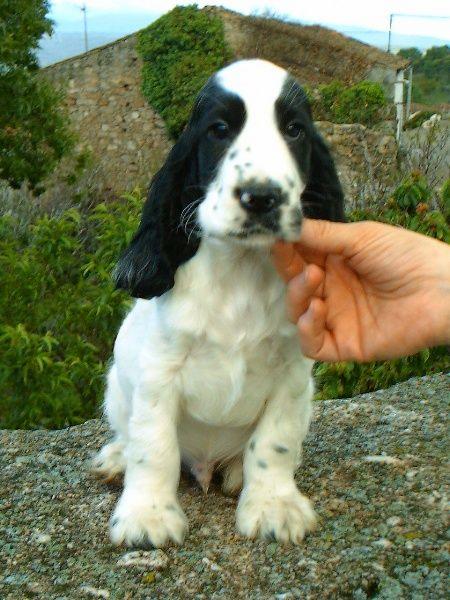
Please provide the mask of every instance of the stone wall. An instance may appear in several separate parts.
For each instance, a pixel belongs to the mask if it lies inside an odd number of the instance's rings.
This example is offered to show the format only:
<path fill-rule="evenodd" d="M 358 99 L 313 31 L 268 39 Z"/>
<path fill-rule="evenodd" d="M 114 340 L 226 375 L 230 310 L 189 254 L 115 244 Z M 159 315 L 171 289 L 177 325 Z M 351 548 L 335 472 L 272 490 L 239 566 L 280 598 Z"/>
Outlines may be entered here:
<path fill-rule="evenodd" d="M 137 36 L 131 35 L 108 45 L 46 68 L 42 71 L 48 79 L 66 91 L 66 101 L 73 127 L 79 138 L 78 150 L 87 149 L 91 151 L 98 170 L 97 176 L 103 180 L 104 187 L 116 191 L 121 191 L 137 184 L 145 184 L 161 162 L 171 145 L 162 119 L 145 101 L 140 90 L 141 63 L 135 48 Z"/>
<path fill-rule="evenodd" d="M 344 190 L 348 207 L 363 206 L 377 200 L 377 196 L 382 196 L 396 176 L 398 170 L 397 155 L 397 144 L 393 133 L 384 131 L 376 131 L 359 124 L 335 124 L 325 121 L 316 122 L 316 126 L 326 141 L 335 159 L 338 174 Z"/>

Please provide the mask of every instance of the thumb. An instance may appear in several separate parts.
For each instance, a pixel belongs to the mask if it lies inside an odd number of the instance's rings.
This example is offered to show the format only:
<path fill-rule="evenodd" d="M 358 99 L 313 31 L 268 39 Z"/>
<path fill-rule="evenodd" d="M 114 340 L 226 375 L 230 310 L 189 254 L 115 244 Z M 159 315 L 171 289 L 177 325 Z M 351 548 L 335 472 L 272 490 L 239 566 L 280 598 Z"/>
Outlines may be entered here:
<path fill-rule="evenodd" d="M 348 258 L 357 252 L 357 246 L 364 234 L 365 223 L 339 223 L 322 220 L 310 219 L 304 219 L 298 244 L 302 247 L 326 254 L 338 254 Z"/>

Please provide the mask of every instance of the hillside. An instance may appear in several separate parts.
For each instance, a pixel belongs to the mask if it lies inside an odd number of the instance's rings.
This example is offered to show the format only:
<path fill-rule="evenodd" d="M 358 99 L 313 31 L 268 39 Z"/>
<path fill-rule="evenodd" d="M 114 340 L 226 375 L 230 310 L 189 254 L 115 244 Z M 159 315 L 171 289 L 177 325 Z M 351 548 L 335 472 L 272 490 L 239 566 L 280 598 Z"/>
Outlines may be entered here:
<path fill-rule="evenodd" d="M 274 18 L 248 17 L 232 11 L 209 7 L 207 11 L 220 16 L 224 23 L 226 39 L 233 49 L 236 58 L 259 57 L 272 61 L 287 69 L 303 83 L 313 87 L 323 83 L 328 83 L 337 79 L 345 83 L 351 84 L 366 78 L 375 78 L 386 83 L 392 79 L 392 75 L 397 69 L 405 67 L 409 62 L 403 58 L 384 52 L 374 47 L 345 36 L 331 29 L 316 25 L 301 25 L 280 21 Z"/>

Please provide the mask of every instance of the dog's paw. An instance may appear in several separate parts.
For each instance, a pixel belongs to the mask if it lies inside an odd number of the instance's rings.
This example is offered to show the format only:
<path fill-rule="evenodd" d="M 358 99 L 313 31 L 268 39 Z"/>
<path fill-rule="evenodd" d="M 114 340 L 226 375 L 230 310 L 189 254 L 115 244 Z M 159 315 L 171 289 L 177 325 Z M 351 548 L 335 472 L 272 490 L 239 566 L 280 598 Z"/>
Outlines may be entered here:
<path fill-rule="evenodd" d="M 106 482 L 112 482 L 123 474 L 125 470 L 124 445 L 122 442 L 115 441 L 105 445 L 92 460 L 91 469 L 94 475 Z"/>
<path fill-rule="evenodd" d="M 249 486 L 244 488 L 239 501 L 237 511 L 237 527 L 240 533 L 251 538 L 258 537 L 283 542 L 300 543 L 306 534 L 315 528 L 316 520 L 315 514 L 309 500 L 299 492 L 294 483 L 288 489 L 279 494 L 273 487 L 257 486 Z"/>
<path fill-rule="evenodd" d="M 133 499 L 131 495 L 124 493 L 121 498 L 110 521 L 110 534 L 112 542 L 117 545 L 124 544 L 128 546 L 135 546 L 140 547 L 144 546 L 163 547 L 170 541 L 180 544 L 183 542 L 188 526 L 186 517 L 175 497 L 167 497 L 162 499 L 155 497 L 143 501 L 142 498 Z"/>

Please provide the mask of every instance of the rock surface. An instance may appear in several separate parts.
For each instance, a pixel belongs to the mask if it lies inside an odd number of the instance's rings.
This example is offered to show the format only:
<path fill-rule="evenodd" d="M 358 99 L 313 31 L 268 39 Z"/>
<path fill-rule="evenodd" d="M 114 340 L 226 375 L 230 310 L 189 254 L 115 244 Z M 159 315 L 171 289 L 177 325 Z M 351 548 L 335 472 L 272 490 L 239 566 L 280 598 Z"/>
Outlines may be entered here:
<path fill-rule="evenodd" d="M 190 522 L 190 531 L 183 547 L 170 547 L 162 551 L 125 557 L 127 550 L 113 547 L 108 541 L 107 522 L 119 492 L 93 480 L 86 468 L 90 456 L 109 435 L 104 424 L 98 420 L 60 431 L 1 431 L 0 532 L 0 598 L 8 600 L 36 597 L 48 599 L 97 598 L 126 599 L 240 598 L 253 599 L 331 598 L 428 599 L 446 598 L 444 582 L 449 556 L 445 533 L 445 489 L 444 462 L 448 454 L 446 422 L 450 389 L 450 378 L 447 374 L 412 380 L 383 391 L 344 400 L 328 401 L 316 404 L 316 417 L 305 448 L 304 464 L 297 477 L 300 488 L 313 500 L 321 522 L 318 530 L 297 547 L 242 539 L 234 530 L 235 500 L 222 496 L 217 485 L 205 496 L 190 481 L 182 480 L 180 497 Z"/>

